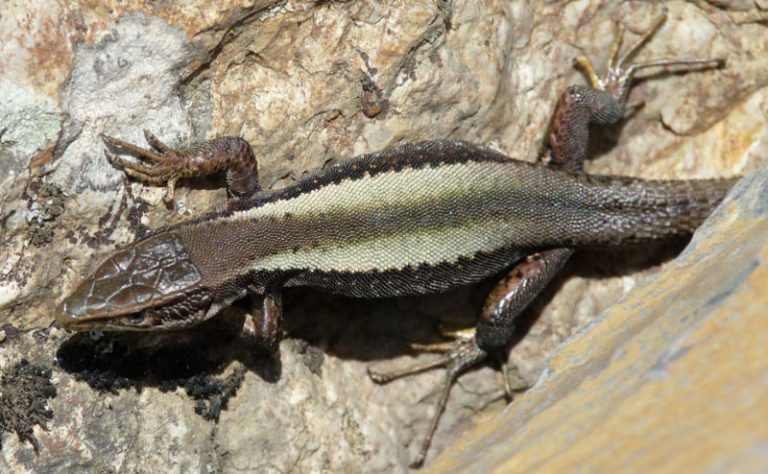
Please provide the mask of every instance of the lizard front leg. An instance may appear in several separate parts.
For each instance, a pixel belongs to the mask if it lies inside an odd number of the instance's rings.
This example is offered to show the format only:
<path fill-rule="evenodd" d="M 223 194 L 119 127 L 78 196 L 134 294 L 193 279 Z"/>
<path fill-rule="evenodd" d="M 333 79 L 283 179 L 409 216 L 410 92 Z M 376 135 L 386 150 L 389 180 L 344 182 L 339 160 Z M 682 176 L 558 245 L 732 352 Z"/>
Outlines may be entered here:
<path fill-rule="evenodd" d="M 282 326 L 283 314 L 282 294 L 279 288 L 270 289 L 264 291 L 263 296 L 259 296 L 253 295 L 254 305 L 252 306 L 256 306 L 258 298 L 261 298 L 262 311 L 260 318 L 252 318 L 250 323 L 246 323 L 243 328 L 243 332 L 253 338 L 257 349 L 262 350 L 269 355 L 277 353 L 283 334 Z"/>
<path fill-rule="evenodd" d="M 574 252 L 573 248 L 557 248 L 533 253 L 517 265 L 496 286 L 489 296 L 474 330 L 462 331 L 456 341 L 424 347 L 413 346 L 417 349 L 440 350 L 445 353 L 435 361 L 388 373 L 368 371 L 373 380 L 382 383 L 437 367 L 446 367 L 446 378 L 429 428 L 413 466 L 422 465 L 441 415 L 445 408 L 451 387 L 462 372 L 486 359 L 489 353 L 505 349 L 514 332 L 517 318 L 561 269 Z M 574 63 L 585 71 L 591 87 L 572 86 L 568 88 L 559 101 L 552 118 L 540 159 L 545 166 L 581 175 L 587 154 L 590 125 L 612 125 L 623 119 L 627 106 L 627 99 L 634 75 L 640 69 L 663 66 L 682 66 L 689 70 L 719 67 L 723 61 L 715 59 L 673 60 L 667 59 L 635 64 L 626 64 L 637 51 L 658 29 L 666 18 L 666 13 L 656 21 L 651 29 L 633 44 L 623 56 L 619 58 L 624 29 L 620 26 L 611 50 L 606 73 L 602 78 L 596 74 L 590 61 L 584 57 L 578 57 Z"/>
<path fill-rule="evenodd" d="M 108 147 L 134 155 L 139 161 L 132 160 L 107 152 L 107 157 L 111 163 L 118 165 L 131 177 L 149 184 L 166 184 L 165 202 L 172 202 L 176 183 L 180 178 L 199 177 L 226 172 L 227 187 L 230 195 L 238 197 L 247 197 L 259 191 L 260 187 L 258 181 L 257 162 L 250 144 L 240 137 L 220 137 L 183 149 L 174 149 L 164 144 L 151 133 L 145 129 L 145 138 L 153 150 L 145 149 L 112 137 L 103 136 L 103 140 Z"/>

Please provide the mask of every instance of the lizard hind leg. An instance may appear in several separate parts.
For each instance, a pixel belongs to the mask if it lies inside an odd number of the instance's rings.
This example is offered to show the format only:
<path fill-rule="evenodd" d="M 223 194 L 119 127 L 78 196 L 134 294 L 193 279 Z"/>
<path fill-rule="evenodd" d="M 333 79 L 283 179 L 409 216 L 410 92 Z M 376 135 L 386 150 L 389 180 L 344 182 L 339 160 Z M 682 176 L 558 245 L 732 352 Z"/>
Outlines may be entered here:
<path fill-rule="evenodd" d="M 626 110 L 639 107 L 643 102 L 626 104 L 636 71 L 647 68 L 677 66 L 686 71 L 716 68 L 722 66 L 724 62 L 720 59 L 670 59 L 666 58 L 636 63 L 630 63 L 631 58 L 648 42 L 659 29 L 666 19 L 666 9 L 663 13 L 656 19 L 650 29 L 633 43 L 624 54 L 620 55 L 624 34 L 624 27 L 619 25 L 608 59 L 605 73 L 601 76 L 588 58 L 582 55 L 574 60 L 574 65 L 580 68 L 587 76 L 590 87 L 570 86 L 563 94 L 558 102 L 546 134 L 539 160 L 549 167 L 579 174 L 583 172 L 583 165 L 587 157 L 590 125 L 612 125 L 621 121 L 626 115 Z"/>
<path fill-rule="evenodd" d="M 445 408 L 451 388 L 459 376 L 468 369 L 487 359 L 489 354 L 504 351 L 513 335 L 518 317 L 562 267 L 573 252 L 571 248 L 547 250 L 533 254 L 513 267 L 507 276 L 499 282 L 489 296 L 480 315 L 476 328 L 466 329 L 443 335 L 453 337 L 453 341 L 422 345 L 412 343 L 411 347 L 417 350 L 443 353 L 436 360 L 389 372 L 367 371 L 374 382 L 382 384 L 397 379 L 441 367 L 445 367 L 445 378 L 440 396 L 427 433 L 423 440 L 420 451 L 412 466 L 416 467 L 422 464 L 441 416 Z M 511 398 L 512 389 L 508 378 L 510 371 L 502 364 L 505 393 Z"/>

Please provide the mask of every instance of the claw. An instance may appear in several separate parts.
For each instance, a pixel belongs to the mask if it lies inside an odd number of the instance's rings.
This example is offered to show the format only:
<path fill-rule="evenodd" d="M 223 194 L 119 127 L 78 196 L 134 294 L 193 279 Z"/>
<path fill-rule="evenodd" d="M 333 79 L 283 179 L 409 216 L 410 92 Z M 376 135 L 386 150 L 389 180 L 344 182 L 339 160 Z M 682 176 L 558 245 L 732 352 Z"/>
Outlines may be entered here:
<path fill-rule="evenodd" d="M 146 140 L 152 148 L 162 154 L 174 154 L 178 151 L 168 146 L 160 140 L 153 134 L 147 129 L 144 129 L 143 132 Z"/>
<path fill-rule="evenodd" d="M 417 364 L 407 368 L 388 372 L 378 372 L 368 369 L 368 373 L 373 381 L 380 384 L 387 383 L 393 380 L 439 367 L 446 367 L 446 376 L 440 398 L 437 403 L 428 431 L 422 443 L 419 453 L 412 463 L 411 467 L 420 467 L 424 461 L 440 418 L 445 408 L 450 391 L 458 376 L 471 367 L 486 359 L 487 353 L 478 347 L 474 338 L 474 329 L 455 332 L 460 335 L 455 341 L 443 343 L 423 345 L 422 347 L 438 350 L 444 353 L 439 359 L 423 364 Z M 468 333 L 472 336 L 466 339 Z"/>
<path fill-rule="evenodd" d="M 612 45 L 607 64 L 609 69 L 614 68 L 617 63 L 618 54 L 620 50 L 623 41 L 625 30 L 624 24 L 619 24 L 617 33 Z"/>
<path fill-rule="evenodd" d="M 137 161 L 128 160 L 120 156 L 112 154 L 107 152 L 106 155 L 109 161 L 114 164 L 117 164 L 123 168 L 132 170 L 141 175 L 151 178 L 160 178 L 170 172 L 170 168 L 165 166 L 149 166 Z"/>
<path fill-rule="evenodd" d="M 148 184 L 159 185 L 165 184 L 167 181 L 166 177 L 162 176 L 158 177 L 148 176 L 141 173 L 133 170 L 129 168 L 123 168 L 124 172 L 129 176 L 133 178 Z"/>
<path fill-rule="evenodd" d="M 167 179 L 166 186 L 166 192 L 163 198 L 164 202 L 168 203 L 172 203 L 174 199 L 175 189 L 176 184 L 178 180 L 178 177 L 172 177 Z"/>
<path fill-rule="evenodd" d="M 166 190 L 163 200 L 168 203 L 173 201 L 177 181 L 182 176 L 178 151 L 167 146 L 145 128 L 144 134 L 147 141 L 154 150 L 148 150 L 107 135 L 101 135 L 102 139 L 108 147 L 123 151 L 136 156 L 139 161 L 129 160 L 109 152 L 105 153 L 107 158 L 111 163 L 116 164 L 123 168 L 127 175 L 146 183 L 158 185 L 166 184 Z"/>
<path fill-rule="evenodd" d="M 441 327 L 440 332 L 443 337 L 450 340 L 434 343 L 425 344 L 415 343 L 410 343 L 409 346 L 414 350 L 419 351 L 445 353 L 452 351 L 459 342 L 468 342 L 473 340 L 475 336 L 475 328 L 467 328 L 455 330 L 447 330 Z"/>
<path fill-rule="evenodd" d="M 417 351 L 437 353 L 442 353 L 449 352 L 456 345 L 455 341 L 441 341 L 441 342 L 425 344 L 417 343 L 409 343 L 409 346 L 412 350 Z"/>
<path fill-rule="evenodd" d="M 507 401 L 511 401 L 514 397 L 514 393 L 524 391 L 530 388 L 531 386 L 521 375 L 517 366 L 513 365 L 510 366 L 505 360 L 501 364 L 501 369 L 502 383 Z"/>
<path fill-rule="evenodd" d="M 113 137 L 102 135 L 102 139 L 106 145 L 132 154 L 141 159 L 145 159 L 152 162 L 170 166 L 176 161 L 176 157 L 174 153 L 170 153 L 168 156 L 149 150 L 137 146 Z M 163 147 L 168 150 L 171 150 L 150 133 L 145 130 L 145 134 L 148 133 L 152 138 L 147 140 L 153 148 L 158 149 L 157 146 Z"/>
<path fill-rule="evenodd" d="M 444 356 L 427 363 L 419 364 L 415 364 L 402 369 L 383 372 L 379 372 L 374 370 L 369 367 L 367 371 L 370 378 L 375 382 L 379 384 L 385 384 L 397 379 L 416 374 L 440 367 L 445 367 L 450 361 L 450 356 Z"/>
<path fill-rule="evenodd" d="M 633 43 L 627 50 L 625 54 L 617 62 L 618 53 L 623 39 L 623 35 L 617 35 L 617 39 L 615 41 L 615 53 L 612 52 L 609 64 L 609 69 L 617 70 L 621 70 L 626 62 L 639 51 L 642 46 L 654 35 L 667 19 L 667 8 L 663 7 L 662 13 L 654 22 L 650 29 Z M 622 24 L 621 32 L 623 33 L 623 26 Z"/>
<path fill-rule="evenodd" d="M 443 337 L 453 340 L 464 341 L 469 341 L 475 338 L 476 330 L 474 327 L 455 330 L 448 330 L 441 327 L 440 332 Z"/>
<path fill-rule="evenodd" d="M 657 67 L 684 66 L 687 70 L 718 68 L 725 64 L 725 60 L 720 58 L 706 59 L 676 59 L 664 58 L 640 63 L 626 64 L 639 50 L 642 46 L 648 42 L 666 20 L 668 11 L 664 8 L 662 14 L 656 19 L 651 28 L 633 43 L 621 58 L 619 55 L 625 31 L 623 25 L 619 25 L 611 50 L 605 73 L 602 77 L 598 75 L 590 60 L 584 56 L 577 57 L 574 61 L 574 65 L 580 68 L 587 76 L 591 87 L 611 93 L 622 105 L 626 102 L 632 79 L 638 70 Z"/>

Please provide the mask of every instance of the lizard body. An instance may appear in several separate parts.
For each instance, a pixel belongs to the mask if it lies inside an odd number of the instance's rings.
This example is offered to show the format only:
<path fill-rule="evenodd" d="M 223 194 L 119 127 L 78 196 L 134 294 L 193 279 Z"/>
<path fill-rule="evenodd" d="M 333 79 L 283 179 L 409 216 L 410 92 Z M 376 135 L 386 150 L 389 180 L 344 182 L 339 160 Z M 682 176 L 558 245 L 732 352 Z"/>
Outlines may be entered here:
<path fill-rule="evenodd" d="M 182 326 L 209 318 L 247 292 L 263 293 L 270 284 L 313 287 L 348 296 L 367 298 L 432 293 L 470 284 L 497 273 L 534 251 L 548 248 L 622 245 L 690 233 L 707 217 L 733 183 L 729 180 L 651 181 L 621 177 L 577 175 L 511 159 L 499 153 L 464 142 L 428 141 L 389 149 L 384 152 L 357 157 L 311 175 L 283 189 L 259 193 L 230 203 L 224 211 L 210 213 L 157 231 L 107 259 L 99 268 L 119 268 L 125 271 L 98 271 L 74 294 L 87 296 L 65 301 L 60 322 L 69 327 L 131 328 L 131 321 L 137 321 L 136 329 L 165 328 L 173 324 L 161 310 L 145 320 L 130 317 L 137 309 L 181 296 L 205 294 L 210 307 L 197 309 L 198 314 L 172 314 Z M 174 284 L 154 283 L 172 275 Z M 118 322 L 114 315 L 125 312 L 126 320 Z M 185 262 L 163 270 L 170 262 Z"/>

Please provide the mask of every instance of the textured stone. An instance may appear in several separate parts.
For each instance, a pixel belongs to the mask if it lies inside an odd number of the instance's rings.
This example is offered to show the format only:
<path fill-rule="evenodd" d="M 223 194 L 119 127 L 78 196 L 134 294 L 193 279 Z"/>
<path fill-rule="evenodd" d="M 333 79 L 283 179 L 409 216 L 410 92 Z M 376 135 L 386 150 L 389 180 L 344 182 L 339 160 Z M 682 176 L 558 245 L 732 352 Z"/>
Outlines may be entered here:
<path fill-rule="evenodd" d="M 0 241 L 0 323 L 7 336 L 0 344 L 0 370 L 6 370 L 24 356 L 36 365 L 51 366 L 70 337 L 61 330 L 20 333 L 17 329 L 47 328 L 56 305 L 98 258 L 146 231 L 197 214 L 222 203 L 226 194 L 214 184 L 187 183 L 179 188 L 175 210 L 162 206 L 163 189 L 127 181 L 105 160 L 102 132 L 141 144 L 144 127 L 175 147 L 216 135 L 239 134 L 255 144 L 263 183 L 279 186 L 332 160 L 419 139 L 450 138 L 490 144 L 513 157 L 534 160 L 556 99 L 567 85 L 584 81 L 570 65 L 573 57 L 584 53 L 602 65 L 619 20 L 629 27 L 628 40 L 645 31 L 659 12 L 656 3 L 588 1 L 533 4 L 523 1 L 192 1 L 178 2 L 45 0 L 37 3 L 4 1 L 0 21 L 0 165 Z M 286 295 L 290 335 L 305 342 L 285 341 L 274 375 L 267 360 L 252 360 L 247 342 L 215 336 L 230 318 L 235 321 L 246 311 L 240 306 L 205 329 L 126 340 L 156 363 L 141 366 L 136 379 L 120 374 L 111 393 L 96 392 L 70 372 L 53 366 L 59 396 L 49 402 L 54 414 L 47 433 L 35 428 L 41 451 L 4 435 L 0 470 L 45 472 L 234 470 L 244 465 L 255 470 L 405 470 L 427 427 L 442 374 L 438 371 L 379 388 L 364 373 L 369 363 L 391 366 L 413 362 L 405 342 L 434 342 L 439 322 L 449 328 L 471 326 L 487 287 L 431 297 L 364 302 L 293 290 Z M 672 2 L 667 23 L 637 58 L 719 56 L 729 60 L 724 71 L 652 76 L 633 89 L 632 100 L 646 102 L 621 128 L 599 133 L 592 172 L 680 178 L 732 175 L 765 164 L 765 85 L 768 80 L 765 28 L 759 24 L 734 22 L 729 11 L 698 2 Z M 681 247 L 633 250 L 618 255 L 577 257 L 530 311 L 510 357 L 528 381 L 537 380 L 548 354 L 575 330 L 620 298 Z M 244 383 L 215 424 L 195 414 L 195 402 L 180 388 L 163 393 L 163 349 L 176 343 L 192 355 L 214 360 L 213 375 L 224 377 L 240 363 L 248 368 Z M 503 407 L 496 377 L 488 367 L 464 375 L 454 390 L 430 452 L 432 457 L 460 435 L 464 426 L 486 407 Z M 114 348 L 127 341 L 119 338 L 93 359 L 120 359 Z"/>

